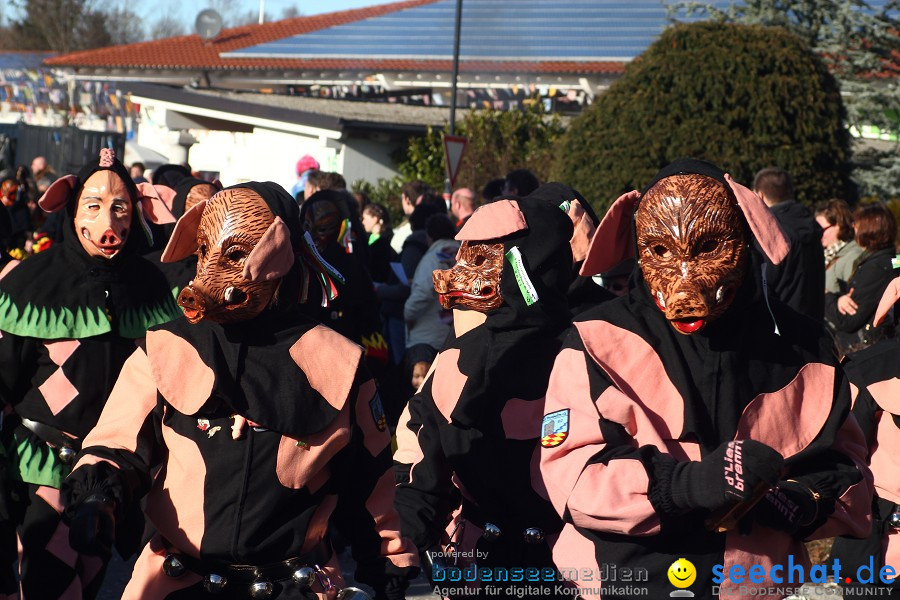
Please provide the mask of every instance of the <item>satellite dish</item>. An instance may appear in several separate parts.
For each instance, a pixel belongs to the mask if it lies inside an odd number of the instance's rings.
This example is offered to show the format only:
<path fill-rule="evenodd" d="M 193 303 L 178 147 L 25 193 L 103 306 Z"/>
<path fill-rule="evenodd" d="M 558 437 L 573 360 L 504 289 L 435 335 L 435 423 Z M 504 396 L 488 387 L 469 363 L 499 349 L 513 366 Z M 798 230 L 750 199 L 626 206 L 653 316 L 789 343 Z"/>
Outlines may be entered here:
<path fill-rule="evenodd" d="M 197 15 L 195 22 L 195 30 L 204 41 L 209 41 L 215 38 L 221 31 L 223 27 L 223 20 L 221 15 L 216 11 L 212 9 L 205 9 Z"/>

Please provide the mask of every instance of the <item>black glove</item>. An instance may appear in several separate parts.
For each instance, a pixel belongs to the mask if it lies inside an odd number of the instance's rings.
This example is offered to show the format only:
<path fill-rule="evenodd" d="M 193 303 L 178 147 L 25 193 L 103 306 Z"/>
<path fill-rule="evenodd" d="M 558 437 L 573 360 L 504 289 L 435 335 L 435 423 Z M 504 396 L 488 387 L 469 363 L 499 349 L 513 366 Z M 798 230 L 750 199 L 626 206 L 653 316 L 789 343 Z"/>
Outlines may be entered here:
<path fill-rule="evenodd" d="M 405 592 L 409 585 L 409 582 L 406 576 L 396 575 L 387 577 L 382 588 L 376 590 L 375 600 L 405 600 Z"/>
<path fill-rule="evenodd" d="M 820 513 L 819 500 L 821 495 L 797 481 L 781 481 L 776 488 L 769 491 L 764 498 L 753 510 L 751 514 L 755 521 L 770 528 L 783 531 L 793 535 L 799 531 L 815 525 L 819 520 Z"/>
<path fill-rule="evenodd" d="M 88 496 L 77 508 L 69 526 L 69 544 L 75 550 L 83 554 L 100 556 L 106 558 L 110 556 L 115 536 L 115 502 L 107 496 L 99 493 L 95 493 Z"/>
<path fill-rule="evenodd" d="M 725 443 L 699 461 L 664 463 L 663 468 L 659 469 L 656 496 L 657 503 L 672 514 L 697 509 L 705 509 L 712 512 L 731 507 L 749 499 L 761 482 L 772 486 L 778 481 L 784 462 L 782 456 L 776 451 L 763 443 L 753 440 L 740 440 Z"/>

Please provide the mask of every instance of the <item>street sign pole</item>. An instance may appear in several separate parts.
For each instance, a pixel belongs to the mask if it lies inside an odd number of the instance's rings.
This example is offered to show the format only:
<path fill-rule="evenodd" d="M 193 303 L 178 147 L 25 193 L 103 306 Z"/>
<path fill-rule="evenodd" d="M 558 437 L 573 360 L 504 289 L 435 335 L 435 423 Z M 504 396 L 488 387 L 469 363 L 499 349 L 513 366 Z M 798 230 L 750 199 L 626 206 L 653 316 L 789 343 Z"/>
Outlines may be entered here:
<path fill-rule="evenodd" d="M 461 30 L 462 0 L 456 0 L 453 60 L 451 78 L 451 94 L 449 135 L 455 136 L 455 127 L 457 96 L 457 85 L 459 62 L 460 34 Z M 449 178 L 444 182 L 444 199 L 448 204 L 452 191 L 452 184 Z"/>

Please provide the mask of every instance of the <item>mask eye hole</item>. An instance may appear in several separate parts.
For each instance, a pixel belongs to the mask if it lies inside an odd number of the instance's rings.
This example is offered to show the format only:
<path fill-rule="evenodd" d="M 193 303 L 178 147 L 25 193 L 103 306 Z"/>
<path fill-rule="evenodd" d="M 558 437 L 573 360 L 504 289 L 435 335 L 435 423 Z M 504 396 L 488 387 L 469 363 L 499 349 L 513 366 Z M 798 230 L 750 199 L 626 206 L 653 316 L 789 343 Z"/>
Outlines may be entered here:
<path fill-rule="evenodd" d="M 719 246 L 718 241 L 714 239 L 706 239 L 701 245 L 699 249 L 699 254 L 706 254 L 714 252 Z"/>
<path fill-rule="evenodd" d="M 476 267 L 480 266 L 485 262 L 486 258 L 484 255 L 478 254 L 480 255 L 476 255 L 470 263 L 471 264 Z"/>
<path fill-rule="evenodd" d="M 233 262 L 239 262 L 246 257 L 246 253 L 240 249 L 230 249 L 226 254 L 227 259 Z"/>
<path fill-rule="evenodd" d="M 654 255 L 660 258 L 670 258 L 671 254 L 670 250 L 665 246 L 661 244 L 654 244 L 651 249 Z"/>
<path fill-rule="evenodd" d="M 206 244 L 200 244 L 197 249 L 197 253 L 200 258 L 204 258 L 205 257 L 207 252 L 207 248 Z"/>

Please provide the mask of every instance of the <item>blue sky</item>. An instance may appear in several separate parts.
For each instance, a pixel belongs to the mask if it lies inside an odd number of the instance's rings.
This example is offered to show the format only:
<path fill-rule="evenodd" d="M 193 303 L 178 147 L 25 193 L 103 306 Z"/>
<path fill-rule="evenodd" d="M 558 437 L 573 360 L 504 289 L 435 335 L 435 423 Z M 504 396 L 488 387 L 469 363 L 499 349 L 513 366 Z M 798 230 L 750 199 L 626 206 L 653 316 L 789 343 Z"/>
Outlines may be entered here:
<path fill-rule="evenodd" d="M 387 0 L 264 0 L 266 13 L 278 18 L 286 8 L 293 6 L 297 8 L 302 15 L 309 15 L 368 6 L 385 3 Z M 236 13 L 244 14 L 253 11 L 258 13 L 260 4 L 259 0 L 197 0 L 180 0 L 176 2 L 168 2 L 169 8 L 177 10 L 188 23 L 192 23 L 197 13 L 205 8 L 211 7 L 219 9 L 222 5 L 232 7 Z M 143 11 L 135 11 L 146 15 L 147 20 L 152 21 L 159 6 L 166 4 L 167 0 L 159 2 L 152 0 L 119 0 L 134 2 L 139 5 L 154 7 Z"/>

